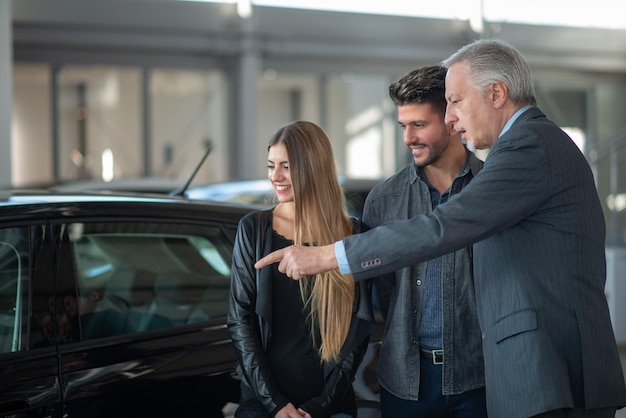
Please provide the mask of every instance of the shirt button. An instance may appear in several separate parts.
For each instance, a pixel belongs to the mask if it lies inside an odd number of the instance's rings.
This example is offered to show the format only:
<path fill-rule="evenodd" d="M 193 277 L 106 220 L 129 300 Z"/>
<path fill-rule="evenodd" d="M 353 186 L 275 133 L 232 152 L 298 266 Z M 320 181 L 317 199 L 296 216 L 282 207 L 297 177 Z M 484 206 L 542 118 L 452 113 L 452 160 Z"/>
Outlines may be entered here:
<path fill-rule="evenodd" d="M 421 286 L 422 282 L 419 278 L 416 282 L 417 285 L 420 286 Z"/>

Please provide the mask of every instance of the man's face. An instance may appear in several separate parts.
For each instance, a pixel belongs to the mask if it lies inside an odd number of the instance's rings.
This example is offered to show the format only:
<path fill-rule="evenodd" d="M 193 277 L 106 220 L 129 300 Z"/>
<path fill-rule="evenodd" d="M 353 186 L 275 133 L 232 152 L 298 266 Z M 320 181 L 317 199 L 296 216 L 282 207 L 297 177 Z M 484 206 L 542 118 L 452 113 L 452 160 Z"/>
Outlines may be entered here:
<path fill-rule="evenodd" d="M 410 150 L 415 164 L 419 167 L 423 167 L 435 163 L 446 150 L 451 140 L 459 140 L 455 133 L 444 122 L 442 115 L 436 112 L 433 108 L 431 104 L 425 103 L 423 104 L 413 104 L 402 106 L 398 106 L 398 122 L 403 130 L 403 142 Z"/>
<path fill-rule="evenodd" d="M 448 69 L 446 77 L 446 93 L 447 105 L 445 122 L 452 125 L 459 133 L 470 150 L 491 148 L 495 143 L 502 128 L 499 124 L 501 115 L 497 111 L 489 100 L 490 94 L 482 93 L 472 86 L 464 64 L 460 62 L 454 64 Z"/>

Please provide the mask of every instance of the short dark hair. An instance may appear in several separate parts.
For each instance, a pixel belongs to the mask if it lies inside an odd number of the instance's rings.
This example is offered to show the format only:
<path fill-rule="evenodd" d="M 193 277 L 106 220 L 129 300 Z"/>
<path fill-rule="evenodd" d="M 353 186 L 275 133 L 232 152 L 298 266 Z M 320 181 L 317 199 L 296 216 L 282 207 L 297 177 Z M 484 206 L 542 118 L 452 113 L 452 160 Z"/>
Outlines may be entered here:
<path fill-rule="evenodd" d="M 424 67 L 411 71 L 398 80 L 392 83 L 389 87 L 389 93 L 390 97 L 397 106 L 404 106 L 414 104 L 421 104 L 428 103 L 440 114 L 445 115 L 446 108 L 445 87 L 445 77 L 447 69 L 441 66 Z"/>

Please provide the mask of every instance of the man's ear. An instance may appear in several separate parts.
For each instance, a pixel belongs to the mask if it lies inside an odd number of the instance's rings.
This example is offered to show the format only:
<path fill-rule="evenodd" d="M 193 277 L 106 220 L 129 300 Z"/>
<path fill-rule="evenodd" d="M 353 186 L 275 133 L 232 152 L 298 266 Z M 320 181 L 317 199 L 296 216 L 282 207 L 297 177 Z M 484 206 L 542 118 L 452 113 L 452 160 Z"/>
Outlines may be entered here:
<path fill-rule="evenodd" d="M 495 108 L 499 108 L 503 106 L 506 102 L 508 98 L 508 87 L 504 83 L 500 81 L 493 82 L 495 83 L 490 84 L 488 93 L 494 107 Z"/>

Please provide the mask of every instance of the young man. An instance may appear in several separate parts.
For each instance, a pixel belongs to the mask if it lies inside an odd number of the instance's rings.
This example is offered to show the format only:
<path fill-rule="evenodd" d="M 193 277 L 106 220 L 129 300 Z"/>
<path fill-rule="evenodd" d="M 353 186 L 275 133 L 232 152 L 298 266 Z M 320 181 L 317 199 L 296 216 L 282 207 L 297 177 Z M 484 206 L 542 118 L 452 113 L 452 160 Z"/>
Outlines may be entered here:
<path fill-rule="evenodd" d="M 341 266 L 342 273 L 351 272 L 357 280 L 382 274 L 453 251 L 473 243 L 474 271 L 478 313 L 482 331 L 488 414 L 496 418 L 555 417 L 614 417 L 616 410 L 626 405 L 626 387 L 604 292 L 605 276 L 605 224 L 592 172 L 584 156 L 570 138 L 537 108 L 530 68 L 517 50 L 502 41 L 482 39 L 463 47 L 443 63 L 449 69 L 446 76 L 447 120 L 459 131 L 469 147 L 480 149 L 491 148 L 483 169 L 461 193 L 435 209 L 431 215 L 419 215 L 405 221 L 392 222 L 327 246 L 303 248 L 295 245 L 269 255 L 258 262 L 257 266 L 280 261 L 279 269 L 296 278 Z"/>
<path fill-rule="evenodd" d="M 386 327 L 378 362 L 378 375 L 381 386 L 382 418 L 486 417 L 482 340 L 477 317 L 472 272 L 471 247 L 465 247 L 453 252 L 397 271 L 386 279 L 376 280 L 375 287 Z M 444 122 L 446 108 L 445 89 L 446 68 L 435 66 L 414 70 L 389 86 L 389 95 L 397 107 L 398 122 L 403 131 L 403 141 L 411 153 L 412 162 L 397 173 L 374 187 L 369 194 L 364 207 L 363 222 L 371 228 L 391 221 L 405 219 L 421 213 L 430 214 L 435 208 L 462 190 L 482 168 L 483 163 L 464 147 L 457 132 Z"/>

